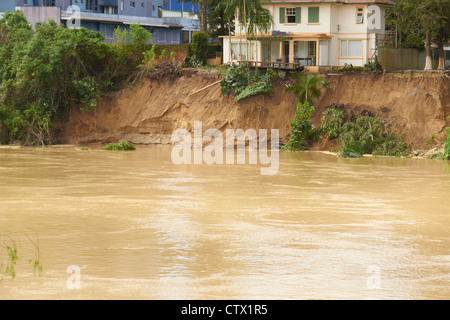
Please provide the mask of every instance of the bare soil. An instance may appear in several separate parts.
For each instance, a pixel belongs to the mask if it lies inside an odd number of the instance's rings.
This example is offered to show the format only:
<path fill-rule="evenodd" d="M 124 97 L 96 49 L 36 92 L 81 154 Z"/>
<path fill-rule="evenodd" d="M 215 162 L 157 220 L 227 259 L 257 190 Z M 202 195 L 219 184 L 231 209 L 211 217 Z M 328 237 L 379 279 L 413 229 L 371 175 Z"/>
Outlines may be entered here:
<path fill-rule="evenodd" d="M 232 97 L 223 96 L 219 82 L 221 74 L 190 69 L 184 69 L 179 78 L 172 80 L 152 81 L 146 80 L 138 86 L 127 88 L 109 97 L 104 97 L 99 103 L 96 109 L 88 113 L 80 111 L 75 105 L 71 110 L 69 119 L 56 125 L 56 143 L 82 144 L 115 142 L 121 140 L 128 140 L 137 144 L 170 144 L 172 131 L 182 128 L 193 131 L 194 121 L 202 121 L 203 130 L 214 128 L 222 130 L 229 129 L 279 129 L 280 141 L 287 142 L 290 135 L 290 121 L 294 116 L 297 99 L 293 94 L 283 92 L 284 88 L 295 82 L 289 77 L 276 79 L 275 90 L 271 96 L 258 96 L 235 102 Z M 385 121 L 387 131 L 394 133 L 412 145 L 414 149 L 430 149 L 429 139 L 433 133 L 437 133 L 436 144 L 443 141 L 445 137 L 445 127 L 450 125 L 450 78 L 448 73 L 400 72 L 402 73 L 375 73 L 323 74 L 330 85 L 315 104 L 316 110 L 312 117 L 313 124 L 318 128 L 323 111 L 332 103 L 341 104 L 348 114 L 355 113 L 368 112 Z M 311 147 L 315 150 L 329 150 L 337 143 L 326 139 Z"/>

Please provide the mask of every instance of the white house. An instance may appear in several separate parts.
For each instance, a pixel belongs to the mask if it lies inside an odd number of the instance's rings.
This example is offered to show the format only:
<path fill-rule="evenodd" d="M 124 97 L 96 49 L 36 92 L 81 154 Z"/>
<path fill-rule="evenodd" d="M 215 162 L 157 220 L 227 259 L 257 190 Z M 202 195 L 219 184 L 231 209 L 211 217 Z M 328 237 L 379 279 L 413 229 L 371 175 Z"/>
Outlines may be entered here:
<path fill-rule="evenodd" d="M 223 36 L 223 63 L 234 63 L 240 61 L 248 61 L 261 67 L 277 67 L 287 69 L 296 69 L 300 64 L 312 71 L 348 64 L 355 66 L 362 66 L 372 60 L 376 47 L 385 36 L 385 9 L 389 4 L 390 0 L 273 0 L 269 3 L 263 3 L 263 7 L 269 10 L 273 17 L 274 23 L 269 33 L 263 34 L 259 33 L 247 34 L 236 20 L 234 36 Z"/>

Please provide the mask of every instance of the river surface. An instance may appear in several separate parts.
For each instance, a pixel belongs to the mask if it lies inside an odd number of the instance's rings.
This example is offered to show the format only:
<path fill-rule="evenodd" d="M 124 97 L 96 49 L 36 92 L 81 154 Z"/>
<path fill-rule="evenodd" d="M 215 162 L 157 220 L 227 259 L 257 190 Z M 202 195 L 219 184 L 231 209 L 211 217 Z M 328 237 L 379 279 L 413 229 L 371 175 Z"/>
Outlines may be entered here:
<path fill-rule="evenodd" d="M 446 161 L 384 158 L 339 159 L 332 155 L 314 152 L 280 153 L 279 171 L 276 175 L 262 176 L 258 165 L 176 165 L 171 162 L 171 147 L 139 147 L 135 152 L 111 152 L 95 149 L 85 151 L 69 147 L 0 149 L 0 261 L 0 299 L 450 299 L 450 165 Z M 17 245 L 16 277 L 12 279 L 5 272 L 9 260 L 5 245 Z M 37 257 L 42 265 L 42 275 L 33 272 L 33 261 Z"/>

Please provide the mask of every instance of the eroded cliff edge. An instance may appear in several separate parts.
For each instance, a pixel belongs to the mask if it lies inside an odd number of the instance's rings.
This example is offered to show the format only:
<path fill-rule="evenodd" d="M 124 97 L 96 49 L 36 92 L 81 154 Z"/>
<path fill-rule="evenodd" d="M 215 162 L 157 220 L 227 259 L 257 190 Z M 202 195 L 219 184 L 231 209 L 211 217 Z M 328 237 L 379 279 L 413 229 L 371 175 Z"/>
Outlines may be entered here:
<path fill-rule="evenodd" d="M 99 103 L 96 109 L 87 113 L 74 106 L 66 122 L 61 122 L 56 125 L 56 142 L 61 143 L 80 144 L 100 142 L 104 143 L 124 139 L 139 144 L 168 144 L 173 131 L 180 128 L 192 130 L 194 121 L 202 121 L 204 130 L 211 128 L 223 130 L 230 128 L 255 129 L 279 129 L 280 139 L 285 142 L 289 139 L 290 131 L 289 121 L 293 118 L 297 99 L 293 94 L 283 93 L 284 88 L 294 82 L 290 77 L 276 79 L 275 90 L 271 96 L 258 96 L 235 102 L 232 97 L 223 96 L 218 82 L 221 78 L 220 74 L 187 70 L 183 70 L 180 77 L 173 80 L 151 81 L 147 80 L 137 86 L 125 89 L 109 97 L 104 97 Z M 444 128 L 450 124 L 450 72 L 425 72 L 375 73 L 330 73 L 321 75 L 327 78 L 329 85 L 315 105 L 316 110 L 312 117 L 312 121 L 318 128 L 322 113 L 331 103 L 342 104 L 348 113 L 370 112 L 384 121 L 388 132 L 394 133 L 412 145 L 414 149 L 425 149 L 430 147 L 429 140 L 432 134 L 437 133 L 436 142 L 442 141 L 446 135 Z M 323 141 L 314 148 L 328 150 L 331 144 Z"/>

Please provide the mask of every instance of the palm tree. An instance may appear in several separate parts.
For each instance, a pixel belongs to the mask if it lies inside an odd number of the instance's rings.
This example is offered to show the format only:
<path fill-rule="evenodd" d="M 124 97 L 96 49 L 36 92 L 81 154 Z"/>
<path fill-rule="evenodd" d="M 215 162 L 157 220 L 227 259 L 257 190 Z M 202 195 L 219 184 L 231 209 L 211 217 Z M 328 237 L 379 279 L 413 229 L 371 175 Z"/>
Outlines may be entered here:
<path fill-rule="evenodd" d="M 321 77 L 317 77 L 311 74 L 307 75 L 300 72 L 291 72 L 300 81 L 296 84 L 286 88 L 283 92 L 292 92 L 298 96 L 299 102 L 304 103 L 308 102 L 312 104 L 312 97 L 319 98 L 321 94 L 321 90 L 319 88 L 319 84 L 323 88 L 327 88 L 328 85 L 325 79 Z"/>
<path fill-rule="evenodd" d="M 246 41 L 247 43 L 247 33 L 249 32 L 254 35 L 256 33 L 254 32 L 267 33 L 273 24 L 273 18 L 269 10 L 266 9 L 261 6 L 261 0 L 222 0 L 225 5 L 224 18 L 230 21 L 237 13 L 237 18 L 241 26 L 245 26 L 244 31 Z M 230 49 L 231 47 L 231 32 L 229 36 L 230 42 Z"/>

